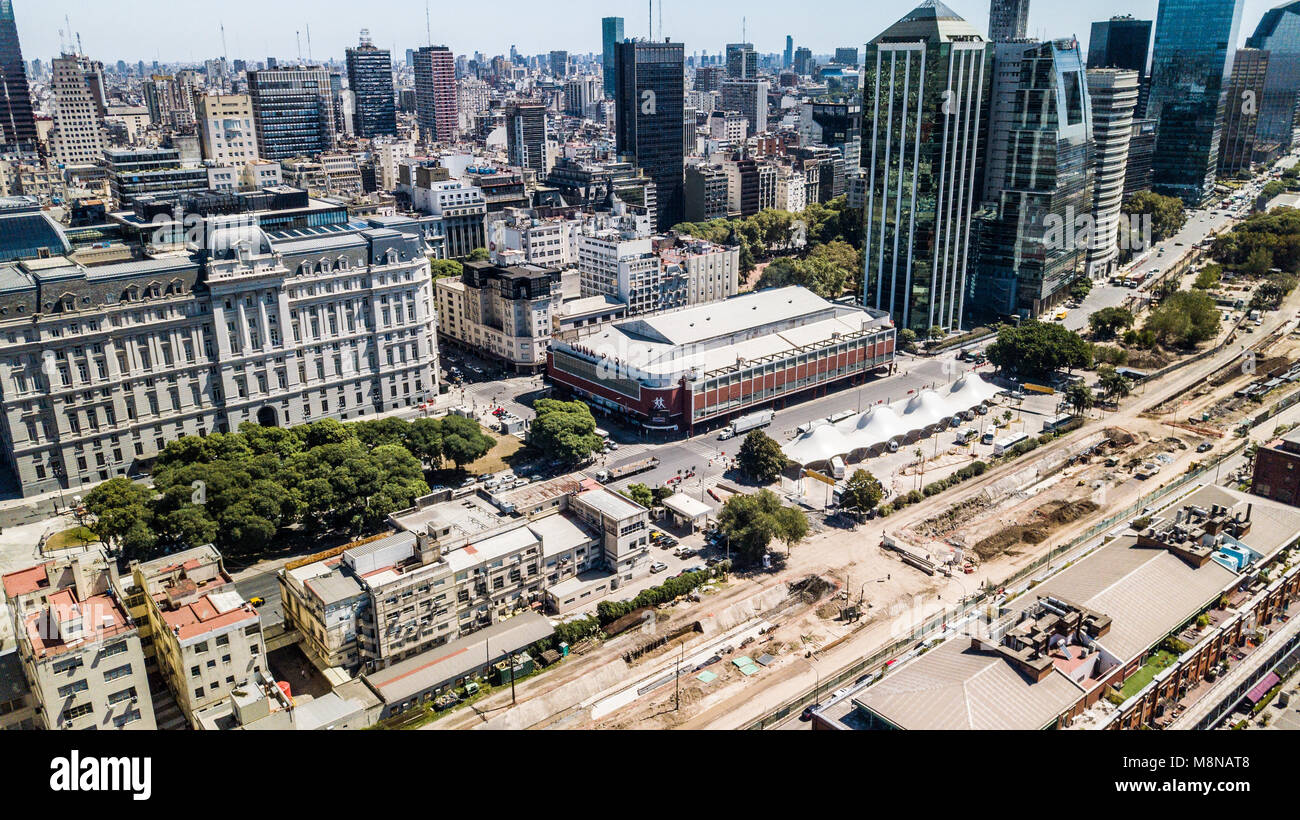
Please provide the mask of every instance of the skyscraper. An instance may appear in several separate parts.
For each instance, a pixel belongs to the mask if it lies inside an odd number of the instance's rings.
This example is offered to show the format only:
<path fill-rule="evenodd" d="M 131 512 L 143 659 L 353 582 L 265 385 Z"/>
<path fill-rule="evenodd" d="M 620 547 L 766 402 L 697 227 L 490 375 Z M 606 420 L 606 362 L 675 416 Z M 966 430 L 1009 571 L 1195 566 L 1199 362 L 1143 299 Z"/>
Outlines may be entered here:
<path fill-rule="evenodd" d="M 1087 85 L 1092 106 L 1093 130 L 1093 235 L 1087 258 L 1087 270 L 1091 278 L 1104 278 L 1110 275 L 1118 259 L 1118 229 L 1135 111 L 1139 95 L 1138 73 L 1132 70 L 1111 68 L 1097 68 L 1087 70 Z"/>
<path fill-rule="evenodd" d="M 307 66 L 281 69 L 270 69 L 248 72 L 248 90 L 252 104 L 260 158 L 276 161 L 301 156 L 311 156 L 334 149 L 336 141 L 334 102 L 329 72 L 323 68 Z"/>
<path fill-rule="evenodd" d="M 616 44 L 624 40 L 624 19 L 620 17 L 604 17 L 602 21 L 602 54 L 603 84 L 605 96 L 612 99 L 616 93 L 616 79 L 617 75 L 616 58 Z"/>
<path fill-rule="evenodd" d="M 382 135 L 396 136 L 397 131 L 392 64 L 390 51 L 377 49 L 371 42 L 368 31 L 363 31 L 358 48 L 349 48 L 346 52 L 346 63 L 349 86 L 354 98 L 353 126 L 358 136 L 368 138 Z"/>
<path fill-rule="evenodd" d="M 1258 150 L 1266 152 L 1287 150 L 1297 142 L 1296 124 L 1300 114 L 1300 1 L 1288 3 L 1268 11 L 1264 14 L 1253 35 L 1247 41 L 1247 47 L 1269 51 L 1269 65 L 1259 109 L 1259 120 L 1256 137 Z"/>
<path fill-rule="evenodd" d="M 94 62 L 80 54 L 66 54 L 53 60 L 50 87 L 53 93 L 53 114 L 54 126 L 49 139 L 53 159 L 60 165 L 72 165 L 94 163 L 103 160 L 107 139 L 96 90 L 98 71 Z"/>
<path fill-rule="evenodd" d="M 1026 38 L 1030 0 L 991 0 L 990 13 L 989 40 L 993 42 L 1008 42 Z"/>
<path fill-rule="evenodd" d="M 806 47 L 801 47 L 795 50 L 793 61 L 793 69 L 796 74 L 805 76 L 811 74 L 815 65 L 813 59 L 811 50 Z"/>
<path fill-rule="evenodd" d="M 0 0 L 0 146 L 23 144 L 34 147 L 37 135 L 26 72 L 26 66 L 23 59 L 11 0 Z"/>
<path fill-rule="evenodd" d="M 630 155 L 637 166 L 644 169 L 656 186 L 655 228 L 664 231 L 682 220 L 684 204 L 684 159 L 682 130 L 684 113 L 684 49 L 681 43 L 641 41 L 628 41 L 619 44 L 617 50 L 616 145 L 619 155 Z"/>
<path fill-rule="evenodd" d="M 1224 121 L 1216 171 L 1218 176 L 1232 176 L 1243 170 L 1248 170 L 1256 157 L 1259 104 L 1265 93 L 1266 76 L 1270 69 L 1270 52 L 1252 48 L 1236 50 L 1231 72 L 1224 109 Z M 1275 144 L 1261 153 L 1272 155 L 1277 150 Z"/>
<path fill-rule="evenodd" d="M 732 79 L 753 78 L 757 76 L 757 55 L 752 43 L 732 43 L 726 45 L 726 63 L 727 77 Z"/>
<path fill-rule="evenodd" d="M 783 55 L 783 68 L 791 68 L 793 61 L 793 51 L 794 47 L 793 42 L 793 37 L 787 34 L 785 49 Z"/>
<path fill-rule="evenodd" d="M 1144 116 L 1149 89 L 1147 66 L 1150 49 L 1152 23 L 1148 20 L 1138 20 L 1126 15 L 1113 17 L 1106 21 L 1093 22 L 1091 26 L 1087 64 L 1089 69 L 1116 68 L 1137 71 L 1139 84 L 1139 98 L 1135 115 Z"/>
<path fill-rule="evenodd" d="M 768 114 L 768 97 L 769 85 L 766 80 L 748 79 L 729 79 L 722 82 L 721 91 L 721 103 L 724 111 L 735 111 L 741 113 L 748 122 L 749 133 L 755 135 L 767 132 Z"/>
<path fill-rule="evenodd" d="M 1147 117 L 1158 120 L 1153 168 L 1153 189 L 1158 193 L 1177 196 L 1190 206 L 1198 206 L 1213 190 L 1224 113 L 1225 93 L 1241 20 L 1244 0 L 1160 0 L 1157 16 Z"/>
<path fill-rule="evenodd" d="M 563 50 L 553 50 L 549 52 L 549 58 L 550 72 L 554 77 L 562 79 L 568 76 L 569 66 L 569 55 L 567 51 Z"/>
<path fill-rule="evenodd" d="M 864 305 L 890 312 L 898 326 L 926 332 L 933 326 L 958 327 L 963 321 L 970 234 L 969 224 L 983 159 L 981 145 L 990 78 L 988 44 L 975 28 L 938 0 L 926 0 L 867 44 L 863 82 L 863 124 L 861 164 L 865 172 L 864 243 L 865 252 Z"/>
<path fill-rule="evenodd" d="M 857 67 L 859 64 L 859 50 L 855 47 L 837 47 L 835 50 L 834 63 L 841 65 Z"/>
<path fill-rule="evenodd" d="M 973 286 L 972 318 L 983 321 L 1011 315 L 1035 318 L 1067 298 L 1069 285 L 1084 273 L 1089 238 L 1073 231 L 1091 212 L 1093 174 L 1088 150 L 1093 136 L 1083 59 L 1076 40 L 1059 40 L 1051 42 L 997 42 L 994 59 L 996 77 L 992 88 L 984 199 L 995 204 L 996 214 L 987 224 L 981 243 L 978 270 Z"/>
<path fill-rule="evenodd" d="M 546 136 L 546 106 L 539 103 L 517 103 L 508 107 L 506 113 L 506 137 L 509 163 L 514 166 L 535 170 L 541 177 L 547 173 Z"/>
<path fill-rule="evenodd" d="M 458 97 L 455 76 L 454 57 L 447 46 L 427 46 L 419 49 L 415 55 L 415 77 L 417 118 L 421 139 L 426 142 L 452 142 L 456 137 L 458 125 Z"/>

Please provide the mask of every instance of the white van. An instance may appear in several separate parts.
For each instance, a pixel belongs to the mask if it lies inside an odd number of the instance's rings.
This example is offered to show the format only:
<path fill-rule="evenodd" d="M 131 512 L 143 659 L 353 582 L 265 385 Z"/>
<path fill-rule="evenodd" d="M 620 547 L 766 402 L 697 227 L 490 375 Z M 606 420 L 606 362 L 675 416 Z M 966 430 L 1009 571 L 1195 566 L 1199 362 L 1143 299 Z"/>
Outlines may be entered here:
<path fill-rule="evenodd" d="M 832 477 L 838 480 L 845 478 L 846 466 L 843 458 L 839 456 L 835 456 L 830 463 Z"/>

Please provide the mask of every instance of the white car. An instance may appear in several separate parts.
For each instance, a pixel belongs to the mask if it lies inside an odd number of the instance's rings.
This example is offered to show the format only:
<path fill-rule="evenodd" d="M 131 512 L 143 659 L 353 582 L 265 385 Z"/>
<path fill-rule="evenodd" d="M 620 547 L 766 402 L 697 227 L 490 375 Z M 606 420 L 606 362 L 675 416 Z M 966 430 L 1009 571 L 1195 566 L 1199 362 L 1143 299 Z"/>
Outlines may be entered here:
<path fill-rule="evenodd" d="M 653 562 L 650 567 L 650 573 L 657 573 L 665 571 L 668 569 L 668 564 L 661 562 Z"/>

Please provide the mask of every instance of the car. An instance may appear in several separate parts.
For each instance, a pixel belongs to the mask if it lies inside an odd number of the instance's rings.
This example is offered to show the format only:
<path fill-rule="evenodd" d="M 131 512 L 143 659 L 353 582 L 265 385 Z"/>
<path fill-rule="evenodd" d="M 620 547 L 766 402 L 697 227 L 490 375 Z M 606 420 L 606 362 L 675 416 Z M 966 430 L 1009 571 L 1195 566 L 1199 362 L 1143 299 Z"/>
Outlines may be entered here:
<path fill-rule="evenodd" d="M 650 567 L 650 572 L 655 573 L 666 571 L 668 568 L 668 564 L 661 562 L 653 562 Z"/>
<path fill-rule="evenodd" d="M 682 558 L 690 557 L 695 555 L 696 551 L 688 547 L 682 547 L 676 551 L 677 557 Z"/>
<path fill-rule="evenodd" d="M 1213 448 L 1213 444 L 1209 442 L 1204 442 L 1196 448 L 1196 453 L 1202 453 L 1207 452 Z"/>
<path fill-rule="evenodd" d="M 721 563 L 723 559 L 715 557 L 711 557 L 705 560 L 706 567 L 711 567 Z"/>
<path fill-rule="evenodd" d="M 656 530 L 651 530 L 649 534 L 650 542 L 655 543 L 661 538 L 665 535 L 662 531 Z"/>
<path fill-rule="evenodd" d="M 263 606 L 266 602 L 264 598 L 259 596 L 254 596 L 249 599 L 249 603 L 255 607 L 259 607 Z"/>
<path fill-rule="evenodd" d="M 705 567 L 700 565 L 694 565 L 684 570 L 685 573 L 690 573 L 701 572 L 705 571 Z"/>
<path fill-rule="evenodd" d="M 672 548 L 677 546 L 679 542 L 671 536 L 664 536 L 659 543 L 666 548 Z"/>
<path fill-rule="evenodd" d="M 618 450 L 620 445 L 616 442 L 611 441 L 607 443 L 608 449 L 613 450 Z"/>
<path fill-rule="evenodd" d="M 472 476 L 467 478 L 460 484 L 460 488 L 464 489 L 465 488 L 471 487 L 478 483 L 479 479 Z"/>

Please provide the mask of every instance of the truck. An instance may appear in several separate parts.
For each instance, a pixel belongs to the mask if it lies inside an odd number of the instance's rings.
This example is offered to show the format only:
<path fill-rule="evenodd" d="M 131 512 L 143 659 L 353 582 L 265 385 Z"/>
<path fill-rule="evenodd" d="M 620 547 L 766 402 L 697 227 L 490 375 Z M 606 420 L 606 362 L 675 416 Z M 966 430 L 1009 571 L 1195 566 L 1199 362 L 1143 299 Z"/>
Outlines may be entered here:
<path fill-rule="evenodd" d="M 654 469 L 660 464 L 660 458 L 649 456 L 599 470 L 595 476 L 599 482 L 606 483 Z"/>
<path fill-rule="evenodd" d="M 769 409 L 750 414 L 733 420 L 727 429 L 725 427 L 719 438 L 723 440 L 728 439 L 740 434 L 769 425 L 774 417 L 774 412 Z"/>

